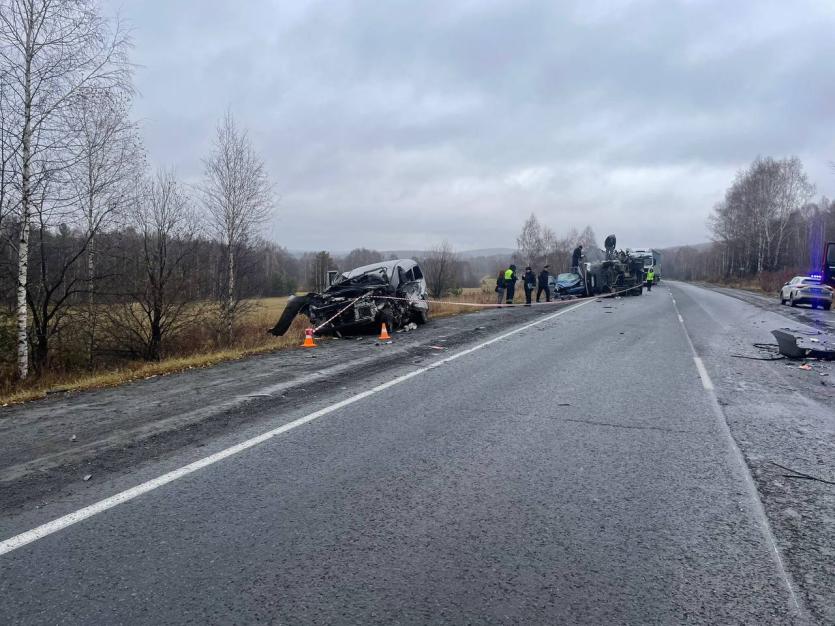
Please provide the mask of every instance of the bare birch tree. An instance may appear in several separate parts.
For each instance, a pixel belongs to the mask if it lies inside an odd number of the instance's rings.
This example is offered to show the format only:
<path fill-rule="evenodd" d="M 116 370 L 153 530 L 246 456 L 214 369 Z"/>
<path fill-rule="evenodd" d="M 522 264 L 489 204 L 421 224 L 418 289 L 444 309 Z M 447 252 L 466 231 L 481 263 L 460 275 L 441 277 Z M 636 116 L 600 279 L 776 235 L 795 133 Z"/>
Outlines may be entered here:
<path fill-rule="evenodd" d="M 518 254 L 522 263 L 533 266 L 539 265 L 545 254 L 545 243 L 543 239 L 543 235 L 542 226 L 533 212 L 524 223 L 522 230 L 517 238 L 517 244 Z"/>
<path fill-rule="evenodd" d="M 97 277 L 97 236 L 100 231 L 116 223 L 132 198 L 131 190 L 142 176 L 145 163 L 137 125 L 129 118 L 130 94 L 114 90 L 87 89 L 78 95 L 68 113 L 65 124 L 74 131 L 76 158 L 68 173 L 68 182 L 76 196 L 86 241 L 86 293 L 87 301 L 86 322 L 88 357 L 91 365 L 94 357 L 95 334 L 97 323 L 95 296 Z"/>
<path fill-rule="evenodd" d="M 423 260 L 422 267 L 427 286 L 431 295 L 439 298 L 447 295 L 450 290 L 456 287 L 459 260 L 452 247 L 448 241 L 444 240 L 441 244 L 430 248 Z"/>
<path fill-rule="evenodd" d="M 256 152 L 246 132 L 238 129 L 231 112 L 227 113 L 218 125 L 212 153 L 204 161 L 204 181 L 202 190 L 211 226 L 224 247 L 226 255 L 226 272 L 220 306 L 220 320 L 225 332 L 226 341 L 231 342 L 235 318 L 240 302 L 236 291 L 237 267 L 236 261 L 239 250 L 253 238 L 258 226 L 268 219 L 272 208 L 271 186 L 263 161 Z"/>
<path fill-rule="evenodd" d="M 126 260 L 129 264 L 128 275 L 124 277 L 125 286 L 119 302 L 104 309 L 107 330 L 112 336 L 116 345 L 125 346 L 132 352 L 147 360 L 157 360 L 161 358 L 164 342 L 176 335 L 202 314 L 189 274 L 195 270 L 193 266 L 200 225 L 194 206 L 173 172 L 160 170 L 152 179 L 138 183 L 131 207 L 127 211 L 127 223 L 139 232 L 140 249 L 134 257 Z"/>
<path fill-rule="evenodd" d="M 50 158 L 60 153 L 59 147 L 66 143 L 67 131 L 59 122 L 62 112 L 81 91 L 95 85 L 101 89 L 122 88 L 130 83 L 130 69 L 127 62 L 128 39 L 117 23 L 114 28 L 100 15 L 97 4 L 91 0 L 7 0 L 0 5 L 0 64 L 8 85 L 6 107 L 13 112 L 17 123 L 9 132 L 18 141 L 16 151 L 19 162 L 19 221 L 17 289 L 18 376 L 25 379 L 29 372 L 27 291 L 29 252 L 29 238 L 34 198 L 38 195 L 39 180 L 34 176 L 33 165 L 39 160 L 46 174 L 65 165 Z"/>

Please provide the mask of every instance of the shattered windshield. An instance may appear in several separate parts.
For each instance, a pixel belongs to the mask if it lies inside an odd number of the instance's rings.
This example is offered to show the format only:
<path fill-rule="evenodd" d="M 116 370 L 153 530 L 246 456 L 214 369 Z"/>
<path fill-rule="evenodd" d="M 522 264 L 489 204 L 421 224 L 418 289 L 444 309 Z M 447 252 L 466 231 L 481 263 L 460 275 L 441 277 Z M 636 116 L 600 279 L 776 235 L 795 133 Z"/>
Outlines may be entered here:
<path fill-rule="evenodd" d="M 571 282 L 576 280 L 580 278 L 579 274 L 571 273 L 562 273 L 557 276 L 557 282 Z"/>
<path fill-rule="evenodd" d="M 349 277 L 350 272 L 344 273 L 341 276 L 331 287 L 350 285 L 361 285 L 366 284 L 375 285 L 389 284 L 386 268 L 380 267 L 355 276 Z"/>

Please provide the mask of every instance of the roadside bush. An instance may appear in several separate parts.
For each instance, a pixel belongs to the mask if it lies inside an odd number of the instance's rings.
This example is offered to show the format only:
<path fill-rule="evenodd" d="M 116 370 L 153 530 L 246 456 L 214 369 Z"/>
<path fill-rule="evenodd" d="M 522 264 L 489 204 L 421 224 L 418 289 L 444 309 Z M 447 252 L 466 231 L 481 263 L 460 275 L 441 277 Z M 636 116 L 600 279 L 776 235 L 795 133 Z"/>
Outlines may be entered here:
<path fill-rule="evenodd" d="M 775 293 L 789 280 L 794 276 L 805 273 L 796 269 L 787 269 L 785 270 L 766 272 L 761 272 L 758 277 L 758 285 L 761 290 L 768 293 Z"/>

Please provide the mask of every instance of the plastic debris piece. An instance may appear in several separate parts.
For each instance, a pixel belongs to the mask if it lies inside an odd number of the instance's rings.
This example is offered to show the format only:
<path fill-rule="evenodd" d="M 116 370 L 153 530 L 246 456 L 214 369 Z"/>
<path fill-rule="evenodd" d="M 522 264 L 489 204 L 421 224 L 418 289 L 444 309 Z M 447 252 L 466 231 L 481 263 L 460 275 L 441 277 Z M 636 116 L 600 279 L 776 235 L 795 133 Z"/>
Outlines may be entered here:
<path fill-rule="evenodd" d="M 88 481 L 92 478 L 92 474 L 88 474 L 83 477 L 83 481 Z"/>
<path fill-rule="evenodd" d="M 803 365 L 798 366 L 798 370 L 799 369 L 807 371 L 814 369 L 809 365 L 807 364 L 801 364 Z"/>
<path fill-rule="evenodd" d="M 70 441 L 75 441 L 77 440 L 77 436 L 74 434 L 70 437 Z"/>

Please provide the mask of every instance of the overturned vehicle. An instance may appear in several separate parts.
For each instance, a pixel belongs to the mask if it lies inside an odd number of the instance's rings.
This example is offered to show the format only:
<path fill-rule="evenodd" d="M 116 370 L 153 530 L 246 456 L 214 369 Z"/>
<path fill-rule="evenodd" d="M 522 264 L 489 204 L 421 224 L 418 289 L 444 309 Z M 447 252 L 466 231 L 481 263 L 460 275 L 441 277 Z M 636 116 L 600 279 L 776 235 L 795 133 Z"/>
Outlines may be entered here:
<path fill-rule="evenodd" d="M 643 257 L 632 254 L 628 251 L 616 250 L 616 235 L 609 235 L 605 242 L 605 253 L 602 259 L 580 264 L 576 271 L 559 274 L 553 282 L 553 295 L 557 298 L 586 297 L 609 293 L 622 293 L 626 295 L 641 295 L 646 275 L 644 270 L 645 264 Z"/>
<path fill-rule="evenodd" d="M 619 292 L 628 295 L 641 295 L 645 279 L 644 264 L 643 258 L 631 256 L 628 251 L 616 251 L 616 235 L 609 235 L 605 241 L 605 260 L 585 264 L 580 268 L 583 277 L 586 295 L 591 296 L 607 293 Z"/>
<path fill-rule="evenodd" d="M 319 328 L 319 332 L 331 332 L 339 336 L 385 323 L 388 329 L 395 329 L 409 323 L 424 324 L 428 319 L 427 285 L 419 265 L 412 259 L 399 259 L 366 265 L 341 274 L 324 292 L 291 297 L 277 324 L 269 332 L 279 337 L 284 334 L 298 314 L 307 315 L 314 327 Z"/>

